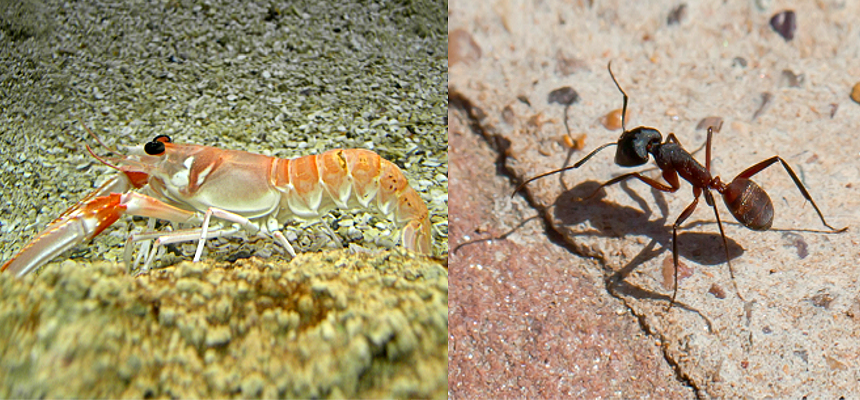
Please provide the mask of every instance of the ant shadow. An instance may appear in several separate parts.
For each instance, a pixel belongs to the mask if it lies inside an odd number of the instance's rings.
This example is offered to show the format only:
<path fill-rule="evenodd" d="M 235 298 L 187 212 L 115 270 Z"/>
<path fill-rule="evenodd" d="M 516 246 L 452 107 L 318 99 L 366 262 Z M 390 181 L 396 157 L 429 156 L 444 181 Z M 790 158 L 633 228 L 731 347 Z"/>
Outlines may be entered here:
<path fill-rule="evenodd" d="M 670 211 L 663 192 L 651 188 L 655 201 L 659 208 L 661 218 L 654 220 L 649 219 L 654 213 L 647 201 L 624 182 L 611 186 L 610 190 L 620 188 L 638 204 L 637 208 L 625 206 L 605 200 L 607 188 L 603 188 L 590 199 L 586 199 L 601 185 L 597 181 L 585 181 L 561 193 L 553 204 L 553 216 L 567 227 L 577 226 L 587 221 L 591 227 L 569 233 L 573 236 L 589 236 L 615 238 L 627 235 L 641 235 L 651 238 L 650 243 L 626 265 L 616 271 L 606 264 L 604 274 L 607 287 L 612 293 L 624 295 L 639 299 L 671 300 L 671 294 L 666 295 L 634 285 L 626 281 L 626 277 L 642 264 L 659 256 L 667 251 L 671 254 L 672 238 L 672 225 L 677 217 L 670 215 Z M 695 222 L 679 227 L 678 238 L 678 256 L 703 265 L 712 266 L 727 263 L 719 230 L 711 233 L 697 232 L 683 232 L 689 227 L 703 223 Z M 729 259 L 739 258 L 745 251 L 736 241 L 727 237 Z M 676 301 L 677 306 L 702 314 L 680 302 Z M 697 208 L 712 208 L 702 200 Z M 657 243 L 661 247 L 655 250 Z"/>

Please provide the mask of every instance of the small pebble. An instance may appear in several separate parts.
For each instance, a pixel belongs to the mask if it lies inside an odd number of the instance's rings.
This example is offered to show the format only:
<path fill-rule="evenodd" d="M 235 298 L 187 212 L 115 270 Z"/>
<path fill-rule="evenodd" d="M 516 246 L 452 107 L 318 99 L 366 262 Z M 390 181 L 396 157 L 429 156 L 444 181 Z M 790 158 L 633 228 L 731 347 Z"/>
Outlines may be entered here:
<path fill-rule="evenodd" d="M 576 58 L 568 57 L 560 51 L 556 55 L 556 67 L 555 69 L 557 73 L 563 76 L 568 76 L 573 74 L 578 71 L 588 69 L 587 64 L 584 60 Z"/>
<path fill-rule="evenodd" d="M 622 109 L 616 109 L 611 111 L 601 118 L 600 123 L 605 127 L 610 130 L 617 130 L 622 128 L 624 124 L 621 117 L 622 113 Z M 630 119 L 630 110 L 627 110 L 626 119 Z"/>
<path fill-rule="evenodd" d="M 852 100 L 860 104 L 860 82 L 859 82 L 854 85 L 850 96 Z M 834 113 L 835 115 L 835 110 Z"/>
<path fill-rule="evenodd" d="M 802 235 L 794 233 L 787 232 L 782 234 L 782 237 L 786 244 L 784 245 L 787 247 L 795 247 L 797 251 L 797 254 L 800 259 L 805 259 L 808 255 L 808 245 L 805 241 Z"/>
<path fill-rule="evenodd" d="M 846 365 L 835 358 L 829 355 L 825 354 L 824 358 L 830 370 L 845 370 L 847 369 Z"/>
<path fill-rule="evenodd" d="M 672 256 L 669 255 L 663 259 L 662 267 L 663 287 L 666 289 L 674 289 L 675 285 L 675 276 L 674 261 Z M 692 275 L 692 269 L 687 266 L 686 264 L 679 260 L 678 269 L 678 284 L 684 279 Z"/>
<path fill-rule="evenodd" d="M 449 42 L 448 55 L 450 64 L 453 65 L 461 62 L 463 63 L 470 64 L 480 60 L 482 51 L 480 47 L 474 40 L 469 32 L 463 29 L 457 29 L 449 34 Z"/>
<path fill-rule="evenodd" d="M 763 113 L 772 98 L 772 94 L 768 92 L 765 92 L 761 93 L 761 103 L 759 107 L 754 113 L 752 117 L 752 120 L 754 120 Z"/>
<path fill-rule="evenodd" d="M 674 121 L 678 121 L 679 119 L 679 110 L 674 107 L 670 107 L 665 111 L 665 115 L 669 117 Z"/>
<path fill-rule="evenodd" d="M 518 95 L 517 98 L 519 101 L 528 106 L 531 107 L 531 105 L 529 99 L 524 95 Z"/>
<path fill-rule="evenodd" d="M 687 6 L 686 3 L 682 3 L 672 10 L 669 14 L 667 21 L 667 25 L 672 25 L 679 24 L 683 20 L 686 15 L 686 10 Z"/>
<path fill-rule="evenodd" d="M 771 5 L 772 1 L 773 0 L 756 0 L 755 3 L 759 11 L 765 11 L 769 9 Z"/>
<path fill-rule="evenodd" d="M 795 87 L 800 87 L 804 81 L 804 74 L 795 74 L 792 70 L 784 69 L 781 74 L 780 82 L 782 86 Z"/>
<path fill-rule="evenodd" d="M 511 125 L 514 123 L 515 119 L 515 113 L 513 109 L 510 105 L 507 105 L 502 111 L 502 118 L 507 124 Z"/>
<path fill-rule="evenodd" d="M 706 129 L 709 127 L 713 127 L 715 133 L 720 131 L 723 121 L 722 117 L 716 116 L 709 116 L 702 119 L 698 124 L 696 128 L 698 130 Z"/>
<path fill-rule="evenodd" d="M 796 27 L 796 16 L 793 10 L 788 10 L 775 14 L 770 20 L 770 26 L 787 41 L 792 41 Z"/>
<path fill-rule="evenodd" d="M 548 103 L 557 103 L 565 106 L 574 104 L 579 100 L 579 96 L 577 92 L 569 86 L 567 86 L 556 89 L 549 93 L 548 99 Z"/>
<path fill-rule="evenodd" d="M 573 136 L 569 135 L 562 135 L 561 139 L 561 143 L 568 149 L 581 150 L 585 147 L 585 139 L 587 135 L 584 133 Z"/>
<path fill-rule="evenodd" d="M 814 295 L 809 299 L 812 304 L 817 307 L 825 308 L 829 309 L 835 298 L 834 296 L 827 292 L 823 288 Z"/>
<path fill-rule="evenodd" d="M 720 286 L 715 283 L 713 284 L 712 284 L 708 292 L 713 295 L 718 299 L 723 299 L 726 297 L 724 291 Z"/>

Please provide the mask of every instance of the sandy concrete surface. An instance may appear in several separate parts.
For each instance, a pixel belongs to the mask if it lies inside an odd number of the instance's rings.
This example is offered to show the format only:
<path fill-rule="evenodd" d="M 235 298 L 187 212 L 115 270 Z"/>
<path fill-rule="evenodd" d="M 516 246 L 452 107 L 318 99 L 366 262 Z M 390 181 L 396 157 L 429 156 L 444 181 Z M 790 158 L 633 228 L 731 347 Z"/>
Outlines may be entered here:
<path fill-rule="evenodd" d="M 777 154 L 792 166 L 831 226 L 850 228 L 842 234 L 830 233 L 778 163 L 752 178 L 771 196 L 775 213 L 773 230 L 754 232 L 736 223 L 718 197 L 735 279 L 731 280 L 713 211 L 703 200 L 681 229 L 678 240 L 681 278 L 676 308 L 665 310 L 673 288 L 663 277 L 671 273 L 672 223 L 694 199 L 685 180 L 677 193 L 661 193 L 635 180 L 610 187 L 591 200 L 580 200 L 610 178 L 632 171 L 613 164 L 613 147 L 601 152 L 579 169 L 531 183 L 522 194 L 524 203 L 505 203 L 511 184 L 488 185 L 479 173 L 451 174 L 458 187 L 489 186 L 490 211 L 466 220 L 455 210 L 454 248 L 479 238 L 498 237 L 536 213 L 548 226 L 532 221 L 505 238 L 468 245 L 450 257 L 456 274 L 451 309 L 450 357 L 460 369 L 449 377 L 449 394 L 455 397 L 490 392 L 504 381 L 512 391 L 552 397 L 573 394 L 607 397 L 669 397 L 732 398 L 849 397 L 860 390 L 860 329 L 860 288 L 857 278 L 860 208 L 858 200 L 860 106 L 848 97 L 860 74 L 860 29 L 852 23 L 860 11 L 858 3 L 835 1 L 793 5 L 785 2 L 695 3 L 659 2 L 457 2 L 449 5 L 450 104 L 464 120 L 461 134 L 478 136 L 493 152 L 479 159 L 480 147 L 452 140 L 451 154 L 469 162 L 493 160 L 495 175 L 515 182 L 574 162 L 599 145 L 616 141 L 621 131 L 604 128 L 600 118 L 621 106 L 621 96 L 606 71 L 607 62 L 630 98 L 627 127 L 650 126 L 674 135 L 690 151 L 704 144 L 707 130 L 696 128 L 705 117 L 717 116 L 725 122 L 713 141 L 712 172 L 727 182 L 746 168 Z M 583 354 L 567 350 L 582 344 L 575 331 L 619 332 L 608 324 L 553 317 L 546 309 L 575 303 L 583 314 L 604 315 L 588 298 L 551 290 L 559 281 L 590 288 L 616 310 L 619 325 L 632 313 L 645 340 L 625 343 L 627 354 L 595 356 L 602 378 L 574 363 L 537 357 L 536 347 L 544 354 Z M 656 345 L 663 357 L 651 357 L 649 384 L 662 389 L 648 393 L 635 385 L 642 378 L 637 369 L 606 368 L 612 361 L 650 353 Z M 793 6 L 798 24 L 792 40 L 786 40 L 769 25 L 771 17 Z M 569 86 L 578 93 L 578 101 L 568 107 L 549 101 L 552 91 Z M 515 324 L 527 345 L 496 347 L 510 337 L 498 335 Z M 562 143 L 565 135 L 586 137 L 583 151 L 569 151 Z M 622 349 L 608 334 L 589 346 Z M 652 162 L 635 170 L 659 180 L 660 174 Z M 529 260 L 535 273 L 517 273 L 519 260 Z M 516 303 L 507 316 L 490 308 Z M 553 335 L 530 333 L 536 325 Z M 496 217 L 503 211 L 515 217 L 503 220 Z M 484 310 L 468 310 L 470 304 L 484 305 Z M 479 364 L 471 371 L 464 367 L 469 361 Z M 704 150 L 694 156 L 704 163 Z M 561 247 L 567 257 L 553 255 Z M 486 284 L 484 274 L 497 278 Z"/>

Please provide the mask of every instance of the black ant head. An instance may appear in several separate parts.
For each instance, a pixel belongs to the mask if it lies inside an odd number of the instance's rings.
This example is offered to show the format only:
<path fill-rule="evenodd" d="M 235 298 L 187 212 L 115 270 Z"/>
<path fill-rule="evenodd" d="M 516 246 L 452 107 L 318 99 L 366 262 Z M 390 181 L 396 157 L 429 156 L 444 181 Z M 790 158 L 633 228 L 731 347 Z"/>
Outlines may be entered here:
<path fill-rule="evenodd" d="M 628 131 L 623 132 L 617 143 L 618 147 L 616 152 L 615 163 L 621 166 L 628 167 L 639 166 L 648 162 L 650 152 L 654 147 L 662 142 L 662 136 L 660 132 L 655 129 L 646 127 L 638 127 Z"/>

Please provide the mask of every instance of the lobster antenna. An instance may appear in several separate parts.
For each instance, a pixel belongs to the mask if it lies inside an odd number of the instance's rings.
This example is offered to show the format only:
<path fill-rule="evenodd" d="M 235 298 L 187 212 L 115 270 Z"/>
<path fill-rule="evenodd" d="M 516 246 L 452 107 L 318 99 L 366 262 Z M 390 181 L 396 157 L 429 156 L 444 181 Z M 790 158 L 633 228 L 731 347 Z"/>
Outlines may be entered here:
<path fill-rule="evenodd" d="M 120 168 L 110 163 L 104 159 L 94 153 L 94 152 L 88 144 L 84 144 L 89 153 L 96 159 L 103 164 L 109 167 L 119 171 L 121 169 Z"/>
<path fill-rule="evenodd" d="M 110 152 L 114 154 L 119 154 L 117 151 L 103 143 L 98 136 L 93 133 L 84 122 L 82 118 L 79 116 L 78 118 L 80 122 L 85 129 L 100 145 L 104 147 Z M 87 146 L 87 147 L 89 151 L 89 146 Z M 92 154 L 92 152 L 90 149 L 90 153 Z"/>

